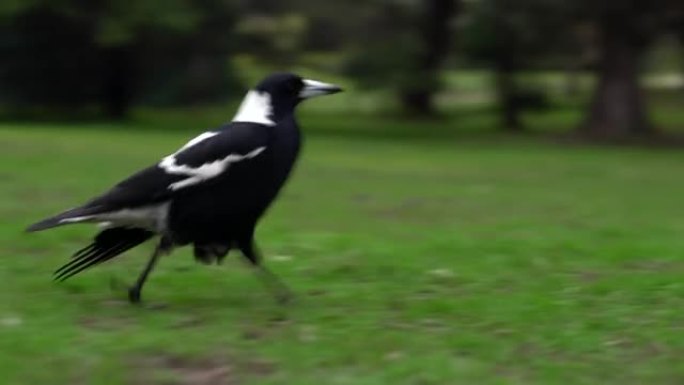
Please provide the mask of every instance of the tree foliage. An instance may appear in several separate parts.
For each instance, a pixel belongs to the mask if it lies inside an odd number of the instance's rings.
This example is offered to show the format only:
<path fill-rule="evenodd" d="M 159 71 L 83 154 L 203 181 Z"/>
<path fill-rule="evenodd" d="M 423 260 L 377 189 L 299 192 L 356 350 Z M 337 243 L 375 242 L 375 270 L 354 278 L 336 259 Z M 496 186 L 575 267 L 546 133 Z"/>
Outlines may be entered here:
<path fill-rule="evenodd" d="M 467 17 L 462 30 L 462 46 L 464 54 L 477 64 L 483 64 L 491 68 L 494 73 L 496 95 L 501 113 L 501 124 L 506 129 L 519 131 L 524 128 L 520 115 L 525 109 L 545 105 L 545 96 L 538 90 L 520 85 L 516 75 L 521 71 L 556 65 L 559 57 L 563 57 L 568 46 L 570 26 L 568 15 L 568 7 L 564 2 L 547 0 L 523 0 L 512 2 L 505 0 L 481 0 L 470 3 L 466 10 Z"/>
<path fill-rule="evenodd" d="M 377 7 L 375 12 L 361 11 L 358 19 L 362 21 L 355 26 L 357 38 L 353 45 L 354 52 L 348 65 L 348 73 L 368 87 L 391 89 L 396 93 L 403 106 L 408 112 L 419 115 L 429 115 L 433 113 L 433 95 L 441 88 L 440 70 L 443 63 L 450 54 L 453 31 L 452 24 L 460 8 L 460 0 L 427 0 L 425 1 L 381 1 L 369 2 L 365 7 Z"/>
<path fill-rule="evenodd" d="M 538 95 L 539 87 L 530 88 L 519 81 L 521 72 L 540 69 L 576 69 L 583 66 L 594 71 L 598 80 L 582 129 L 588 133 L 614 136 L 653 132 L 639 82 L 642 60 L 653 40 L 666 30 L 684 40 L 684 2 L 680 0 L 352 0 L 333 2 L 306 0 L 108 0 L 3 0 L 0 5 L 0 99 L 16 106 L 46 105 L 72 109 L 97 105 L 115 117 L 123 116 L 132 103 L 182 103 L 216 101 L 241 90 L 228 60 L 233 52 L 247 53 L 272 67 L 288 69 L 301 62 L 304 51 L 335 51 L 333 68 L 341 67 L 363 87 L 391 91 L 406 112 L 421 115 L 434 114 L 433 97 L 444 85 L 440 74 L 445 65 L 464 63 L 492 69 L 503 127 L 522 130 L 521 116 L 527 106 L 544 104 L 544 95 Z"/>
<path fill-rule="evenodd" d="M 220 0 L 143 0 L 132 2 L 117 0 L 35 0 L 4 2 L 0 10 L 0 53 L 5 60 L 0 64 L 0 81 L 3 85 L 2 99 L 15 105 L 56 105 L 65 108 L 83 107 L 98 101 L 111 116 L 123 116 L 131 102 L 143 100 L 162 102 L 190 100 L 207 100 L 224 95 L 226 89 L 236 89 L 225 59 L 232 46 L 231 38 L 234 16 L 232 3 Z"/>

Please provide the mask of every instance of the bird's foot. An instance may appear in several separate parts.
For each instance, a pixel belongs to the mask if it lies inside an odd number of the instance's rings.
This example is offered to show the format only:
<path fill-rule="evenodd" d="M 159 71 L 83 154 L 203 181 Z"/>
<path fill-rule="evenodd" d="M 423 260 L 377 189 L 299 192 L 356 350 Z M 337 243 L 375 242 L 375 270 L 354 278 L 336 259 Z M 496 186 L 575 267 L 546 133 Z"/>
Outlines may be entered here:
<path fill-rule="evenodd" d="M 257 271 L 258 275 L 273 294 L 277 302 L 282 305 L 288 304 L 293 301 L 294 296 L 288 286 L 281 281 L 278 277 L 271 272 L 271 271 L 260 265 L 257 265 Z"/>
<path fill-rule="evenodd" d="M 141 301 L 141 292 L 140 288 L 136 287 L 132 287 L 128 289 L 128 296 L 129 302 L 135 304 L 139 304 Z"/>

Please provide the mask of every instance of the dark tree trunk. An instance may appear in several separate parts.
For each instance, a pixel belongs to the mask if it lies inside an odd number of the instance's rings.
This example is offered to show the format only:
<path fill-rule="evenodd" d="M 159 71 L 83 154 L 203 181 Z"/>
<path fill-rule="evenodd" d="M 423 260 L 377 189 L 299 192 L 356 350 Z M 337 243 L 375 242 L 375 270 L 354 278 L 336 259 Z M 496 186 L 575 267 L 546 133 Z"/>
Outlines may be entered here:
<path fill-rule="evenodd" d="M 106 73 L 103 94 L 103 107 L 108 117 L 117 120 L 122 119 L 126 117 L 131 105 L 133 82 L 132 55 L 129 47 L 111 47 L 107 51 Z"/>
<path fill-rule="evenodd" d="M 582 128 L 585 133 L 591 136 L 615 138 L 652 133 L 652 128 L 648 120 L 643 94 L 639 84 L 639 74 L 640 60 L 643 49 L 638 39 L 637 33 L 631 25 L 630 18 L 623 15 L 611 15 L 602 18 L 599 27 L 601 38 L 601 57 L 598 69 L 598 80 L 586 121 Z"/>
<path fill-rule="evenodd" d="M 568 62 L 565 69 L 566 74 L 565 75 L 564 93 L 567 98 L 575 99 L 579 96 L 580 92 L 580 70 L 581 68 L 579 63 L 568 58 Z"/>
<path fill-rule="evenodd" d="M 430 115 L 434 113 L 433 97 L 439 86 L 439 71 L 442 64 L 448 55 L 451 38 L 450 22 L 460 8 L 460 0 L 424 0 L 424 11 L 419 22 L 419 32 L 422 50 L 416 59 L 415 81 L 408 87 L 400 91 L 400 99 L 405 109 L 414 114 L 424 116 Z"/>
<path fill-rule="evenodd" d="M 517 132 L 522 132 L 524 129 L 520 116 L 521 111 L 520 106 L 517 102 L 518 89 L 515 77 L 517 71 L 519 67 L 518 58 L 521 55 L 516 31 L 510 25 L 510 21 L 508 17 L 510 13 L 510 4 L 505 0 L 494 2 L 496 9 L 494 24 L 494 32 L 496 39 L 496 49 L 494 55 L 495 87 L 497 102 L 500 112 L 500 124 L 506 131 Z"/>
<path fill-rule="evenodd" d="M 409 112 L 411 115 L 424 116 L 429 116 L 434 114 L 433 97 L 433 91 L 428 89 L 413 89 L 409 90 L 402 90 L 400 97 L 405 110 Z"/>
<path fill-rule="evenodd" d="M 681 21 L 682 26 L 681 27 L 679 33 L 679 48 L 681 57 L 684 57 L 684 17 Z M 680 85 L 680 91 L 684 92 L 684 83 L 683 81 Z M 680 75 L 680 76 L 684 77 L 684 65 L 681 69 L 682 71 Z"/>
<path fill-rule="evenodd" d="M 508 54 L 502 51 L 497 59 L 495 75 L 497 99 L 498 105 L 500 109 L 501 123 L 503 128 L 508 131 L 517 132 L 522 132 L 524 129 L 520 116 L 520 107 L 516 97 L 518 93 L 515 78 L 515 70 L 513 62 Z"/>

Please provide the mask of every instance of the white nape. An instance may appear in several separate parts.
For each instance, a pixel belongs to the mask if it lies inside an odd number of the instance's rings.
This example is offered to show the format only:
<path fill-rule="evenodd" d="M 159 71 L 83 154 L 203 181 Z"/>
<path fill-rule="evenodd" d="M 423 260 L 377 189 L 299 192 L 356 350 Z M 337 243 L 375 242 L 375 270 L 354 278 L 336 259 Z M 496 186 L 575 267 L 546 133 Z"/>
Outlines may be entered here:
<path fill-rule="evenodd" d="M 231 163 L 236 163 L 247 159 L 251 159 L 257 156 L 264 151 L 267 147 L 260 147 L 244 155 L 236 154 L 230 154 L 223 158 L 194 167 L 176 164 L 175 154 L 166 157 L 159 163 L 159 167 L 163 169 L 170 174 L 188 175 L 188 178 L 182 180 L 171 184 L 168 188 L 174 191 L 185 187 L 194 185 L 201 182 L 218 176 L 222 173 L 227 170 Z"/>
<path fill-rule="evenodd" d="M 233 122 L 240 122 L 253 123 L 271 126 L 275 126 L 276 124 L 272 119 L 273 111 L 273 107 L 271 103 L 271 98 L 270 93 L 251 90 L 245 96 L 239 108 L 237 113 L 233 119 Z"/>

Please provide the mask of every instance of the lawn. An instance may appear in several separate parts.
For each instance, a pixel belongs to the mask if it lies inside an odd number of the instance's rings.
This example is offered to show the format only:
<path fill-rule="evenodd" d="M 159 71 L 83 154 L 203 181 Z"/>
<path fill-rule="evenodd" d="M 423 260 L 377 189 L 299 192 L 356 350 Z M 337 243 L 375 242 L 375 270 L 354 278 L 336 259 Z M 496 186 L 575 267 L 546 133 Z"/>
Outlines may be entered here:
<path fill-rule="evenodd" d="M 51 273 L 95 234 L 91 227 L 71 227 L 30 235 L 22 232 L 26 225 L 89 198 L 135 170 L 173 151 L 204 127 L 182 130 L 136 124 L 114 125 L 1 124 L 0 131 L 0 381 L 3 385 L 50 384 L 169 384 L 192 385 L 273 384 L 540 384 L 684 384 L 684 204 L 684 153 L 677 150 L 566 146 L 535 138 L 513 139 L 495 135 L 437 135 L 439 122 L 425 129 L 426 136 L 405 134 L 416 123 L 344 119 L 324 120 L 308 114 L 302 124 L 310 129 L 303 157 L 290 184 L 257 232 L 267 263 L 298 295 L 293 305 L 278 306 L 239 257 L 228 258 L 224 266 L 198 266 L 185 248 L 162 260 L 147 286 L 143 306 L 129 306 L 120 283 L 134 280 L 151 250 L 151 243 L 60 285 L 51 281 Z M 403 134 L 391 139 L 385 134 L 396 124 Z M 371 134 L 379 126 L 378 135 L 357 133 L 363 123 Z"/>

